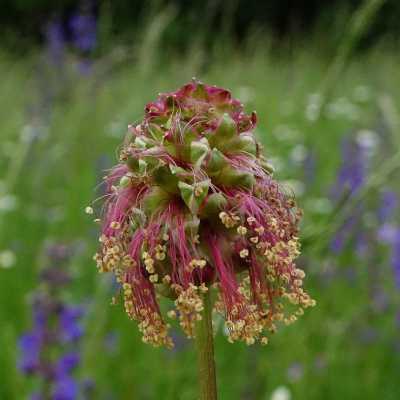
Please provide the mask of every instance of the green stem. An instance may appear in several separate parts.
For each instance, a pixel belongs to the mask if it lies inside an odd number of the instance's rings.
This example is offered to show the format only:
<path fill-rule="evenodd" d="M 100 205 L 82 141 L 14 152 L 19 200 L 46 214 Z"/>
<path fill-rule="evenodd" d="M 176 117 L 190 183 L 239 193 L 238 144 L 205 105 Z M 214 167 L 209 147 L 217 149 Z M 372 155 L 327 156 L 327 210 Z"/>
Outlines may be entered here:
<path fill-rule="evenodd" d="M 207 291 L 203 296 L 203 301 L 204 307 L 201 320 L 197 322 L 196 331 L 196 344 L 198 356 L 199 389 L 200 395 L 199 400 L 217 400 L 217 392 L 216 377 L 214 357 L 213 332 L 212 325 L 212 309 L 209 291 Z"/>

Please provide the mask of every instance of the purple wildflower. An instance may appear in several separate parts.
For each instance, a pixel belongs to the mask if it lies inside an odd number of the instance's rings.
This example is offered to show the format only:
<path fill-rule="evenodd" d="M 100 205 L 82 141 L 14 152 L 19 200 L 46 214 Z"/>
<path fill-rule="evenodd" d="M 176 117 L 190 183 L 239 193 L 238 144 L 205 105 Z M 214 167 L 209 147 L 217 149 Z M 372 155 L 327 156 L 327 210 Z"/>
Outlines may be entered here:
<path fill-rule="evenodd" d="M 30 395 L 29 400 L 45 400 L 45 399 L 42 394 L 38 393 L 34 393 Z"/>
<path fill-rule="evenodd" d="M 64 57 L 65 47 L 65 36 L 63 27 L 62 22 L 58 19 L 54 19 L 48 23 L 45 31 L 45 35 L 49 56 L 50 59 L 54 64 L 59 65 L 62 63 Z"/>
<path fill-rule="evenodd" d="M 83 328 L 80 322 L 81 317 L 82 317 L 84 312 L 82 306 L 68 306 L 63 307 L 60 313 L 59 317 L 61 332 L 61 336 L 63 341 L 68 342 L 73 342 L 79 340 L 83 333 Z"/>
<path fill-rule="evenodd" d="M 57 375 L 64 375 L 69 373 L 76 368 L 79 364 L 80 360 L 80 355 L 75 352 L 71 352 L 64 355 L 58 360 L 56 369 L 57 371 Z"/>
<path fill-rule="evenodd" d="M 354 195 L 364 184 L 367 176 L 368 158 L 364 148 L 359 145 L 357 141 L 346 137 L 342 142 L 342 162 L 337 177 L 336 182 L 332 190 L 333 196 L 338 202 L 345 196 L 350 195 Z M 351 216 L 349 216 L 336 232 L 331 241 L 331 250 L 336 254 L 340 253 L 343 249 L 345 244 L 351 238 L 352 234 L 356 236 L 356 242 L 360 256 L 364 251 L 366 246 L 365 237 L 358 228 L 361 222 L 361 218 L 363 209 L 363 205 L 361 203 Z"/>
<path fill-rule="evenodd" d="M 335 192 L 338 196 L 346 190 L 353 194 L 362 187 L 366 179 L 367 167 L 367 156 L 364 149 L 357 142 L 347 138 L 345 138 L 342 143 L 342 164 L 338 174 Z"/>
<path fill-rule="evenodd" d="M 382 242 L 387 244 L 391 244 L 395 242 L 397 236 L 397 232 L 398 228 L 394 225 L 389 223 L 385 223 L 378 229 L 377 234 L 377 236 L 378 240 Z"/>
<path fill-rule="evenodd" d="M 69 26 L 71 31 L 72 40 L 72 44 L 79 50 L 83 52 L 89 52 L 93 50 L 96 46 L 97 42 L 97 22 L 95 16 L 88 12 L 80 12 L 73 14 L 69 22 Z"/>
<path fill-rule="evenodd" d="M 339 254 L 342 250 L 345 245 L 345 244 L 350 232 L 353 230 L 357 223 L 357 218 L 354 216 L 350 216 L 352 217 L 347 218 L 343 225 L 341 226 L 335 234 L 332 240 L 331 239 L 331 244 L 330 248 L 335 254 Z"/>
<path fill-rule="evenodd" d="M 395 235 L 393 239 L 394 239 L 391 246 L 391 261 L 394 274 L 395 282 L 397 288 L 400 289 L 400 228 L 398 228 Z"/>
<path fill-rule="evenodd" d="M 308 151 L 303 163 L 305 184 L 309 186 L 312 185 L 315 179 L 316 174 L 317 160 L 315 152 L 313 150 L 309 150 L 311 151 Z"/>
<path fill-rule="evenodd" d="M 380 222 L 383 223 L 389 221 L 390 219 L 393 215 L 397 208 L 398 204 L 398 198 L 397 193 L 391 190 L 386 190 L 382 193 L 381 198 L 381 200 L 379 209 L 378 214 Z"/>
<path fill-rule="evenodd" d="M 20 370 L 26 374 L 29 374 L 37 372 L 40 366 L 40 356 L 42 344 L 42 340 L 41 336 L 35 332 L 30 332 L 21 336 L 19 342 L 19 347 L 22 354 L 21 358 L 19 361 L 19 365 Z"/>
<path fill-rule="evenodd" d="M 61 290 L 70 280 L 66 271 L 62 268 L 71 254 L 65 246 L 51 246 L 48 251 L 50 265 L 42 270 L 40 276 L 42 284 L 33 295 L 33 326 L 31 331 L 21 336 L 19 343 L 21 355 L 18 365 L 21 371 L 26 374 L 35 375 L 43 381 L 43 393 L 39 392 L 32 394 L 32 398 L 48 398 L 47 393 L 53 393 L 52 399 L 67 400 L 77 399 L 78 385 L 71 374 L 79 364 L 80 358 L 76 350 L 77 342 L 84 332 L 80 321 L 83 315 L 83 308 L 75 305 L 65 304 L 61 299 Z M 70 351 L 68 345 L 73 343 L 74 351 Z"/>
<path fill-rule="evenodd" d="M 76 400 L 78 397 L 78 385 L 76 381 L 72 377 L 68 375 L 62 375 L 57 378 L 54 384 L 54 389 L 52 399 L 55 400 Z"/>

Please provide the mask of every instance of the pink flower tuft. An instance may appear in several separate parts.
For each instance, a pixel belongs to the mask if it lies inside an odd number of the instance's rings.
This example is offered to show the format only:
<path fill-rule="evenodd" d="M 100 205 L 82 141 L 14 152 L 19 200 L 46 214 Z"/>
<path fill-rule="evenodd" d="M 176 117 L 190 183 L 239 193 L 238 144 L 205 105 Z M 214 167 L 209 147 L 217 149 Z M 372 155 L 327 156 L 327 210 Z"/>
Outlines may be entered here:
<path fill-rule="evenodd" d="M 227 334 L 230 341 L 240 340 L 252 345 L 257 339 L 266 344 L 268 332 L 274 332 L 281 323 L 290 324 L 300 316 L 305 308 L 316 304 L 302 288 L 304 272 L 296 267 L 294 261 L 299 254 L 298 225 L 301 214 L 294 201 L 272 177 L 273 170 L 262 154 L 262 147 L 252 134 L 257 122 L 256 113 L 246 114 L 241 103 L 227 90 L 192 81 L 175 92 L 161 94 L 156 101 L 146 105 L 143 122 L 129 126 L 127 138 L 121 150 L 119 163 L 105 179 L 107 192 L 104 211 L 100 251 L 94 256 L 100 271 L 114 273 L 120 285 L 125 308 L 128 316 L 137 321 L 145 342 L 155 345 L 173 346 L 168 333 L 169 325 L 159 307 L 158 299 L 161 295 L 173 300 L 175 308 L 167 313 L 168 317 L 179 319 L 179 323 L 188 337 L 193 337 L 196 321 L 200 319 L 203 308 L 202 293 L 211 290 L 216 296 L 214 309 L 225 317 Z"/>

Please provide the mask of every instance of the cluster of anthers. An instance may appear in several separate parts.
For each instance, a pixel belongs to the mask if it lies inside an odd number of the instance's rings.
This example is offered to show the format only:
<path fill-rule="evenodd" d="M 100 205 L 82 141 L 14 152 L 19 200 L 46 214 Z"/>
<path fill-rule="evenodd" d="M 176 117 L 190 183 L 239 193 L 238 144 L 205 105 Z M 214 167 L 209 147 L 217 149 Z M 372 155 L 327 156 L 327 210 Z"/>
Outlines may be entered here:
<path fill-rule="evenodd" d="M 113 272 L 121 287 L 121 293 L 127 314 L 133 319 L 137 320 L 145 342 L 169 347 L 174 344 L 168 334 L 169 324 L 167 318 L 179 320 L 180 325 L 188 337 L 193 337 L 195 324 L 201 317 L 203 306 L 202 294 L 210 290 L 217 295 L 213 309 L 224 316 L 229 341 L 242 341 L 251 345 L 258 340 L 266 345 L 268 332 L 275 332 L 280 323 L 290 324 L 303 314 L 303 309 L 316 304 L 302 288 L 304 272 L 295 266 L 294 261 L 299 254 L 298 225 L 301 214 L 294 201 L 272 177 L 272 169 L 262 154 L 260 145 L 254 138 L 253 131 L 256 125 L 256 113 L 246 114 L 241 103 L 233 98 L 227 90 L 203 84 L 194 80 L 174 93 L 160 94 L 156 101 L 147 105 L 143 122 L 131 127 L 120 154 L 120 161 L 105 178 L 107 193 L 100 240 L 101 246 L 95 258 L 100 272 Z M 161 295 L 173 299 L 175 307 L 163 315 L 158 300 Z"/>

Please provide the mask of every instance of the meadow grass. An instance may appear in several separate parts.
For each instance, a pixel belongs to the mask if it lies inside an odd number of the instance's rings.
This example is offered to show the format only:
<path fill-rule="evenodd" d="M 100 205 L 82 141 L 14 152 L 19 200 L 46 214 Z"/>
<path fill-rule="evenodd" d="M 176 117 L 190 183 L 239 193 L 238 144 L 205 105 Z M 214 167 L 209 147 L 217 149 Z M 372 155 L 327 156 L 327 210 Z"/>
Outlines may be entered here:
<path fill-rule="evenodd" d="M 294 399 L 397 399 L 400 393 L 397 376 L 400 360 L 398 332 L 395 321 L 398 298 L 386 249 L 382 247 L 372 260 L 360 260 L 351 244 L 340 256 L 333 255 L 326 244 L 331 234 L 326 222 L 334 206 L 329 196 L 341 161 L 340 146 L 343 138 L 364 130 L 373 131 L 380 143 L 374 157 L 374 172 L 399 150 L 400 132 L 393 129 L 400 104 L 399 55 L 378 47 L 353 58 L 335 81 L 321 117 L 314 117 L 325 78 L 332 60 L 315 47 L 306 47 L 276 55 L 261 43 L 241 50 L 226 49 L 208 58 L 200 47 L 185 55 L 153 53 L 145 59 L 132 57 L 123 49 L 95 62 L 89 75 L 77 74 L 72 55 L 59 71 L 44 61 L 44 55 L 35 54 L 16 60 L 4 54 L 0 55 L 0 132 L 1 137 L 0 180 L 0 251 L 11 250 L 17 259 L 13 267 L 0 269 L 0 361 L 1 368 L 0 399 L 23 399 L 35 383 L 21 375 L 16 367 L 18 337 L 30 324 L 29 294 L 36 287 L 44 242 L 51 240 L 73 243 L 77 251 L 70 268 L 74 278 L 68 296 L 88 303 L 88 312 L 80 376 L 93 378 L 96 383 L 96 398 L 135 399 L 189 400 L 197 397 L 195 358 L 191 343 L 181 338 L 175 352 L 154 349 L 141 343 L 135 324 L 129 321 L 120 306 L 110 306 L 112 282 L 107 278 L 98 275 L 91 257 L 97 246 L 97 227 L 84 212 L 84 207 L 101 194 L 96 188 L 105 170 L 114 163 L 117 149 L 129 124 L 141 118 L 144 105 L 160 92 L 173 90 L 195 76 L 208 83 L 230 88 L 235 96 L 243 100 L 248 111 L 257 110 L 259 121 L 257 133 L 277 170 L 275 175 L 293 188 L 305 213 L 303 225 L 310 239 L 305 245 L 301 262 L 307 272 L 306 287 L 319 304 L 294 325 L 283 330 L 264 348 L 227 343 L 221 324 L 217 322 L 216 357 L 220 398 L 224 400 L 267 399 L 277 386 L 289 387 Z M 379 286 L 388 298 L 388 309 L 374 313 L 371 304 L 371 283 L 379 276 Z M 386 171 L 365 195 L 373 198 L 381 187 L 388 185 L 398 191 L 397 172 L 394 167 L 389 175 Z M 315 178 L 308 183 L 303 158 L 311 152 L 316 158 Z M 106 338 L 110 332 L 117 334 L 117 347 L 107 351 Z M 363 331 L 374 331 L 374 339 L 364 340 Z M 351 279 L 346 275 L 348 266 L 353 266 Z"/>

